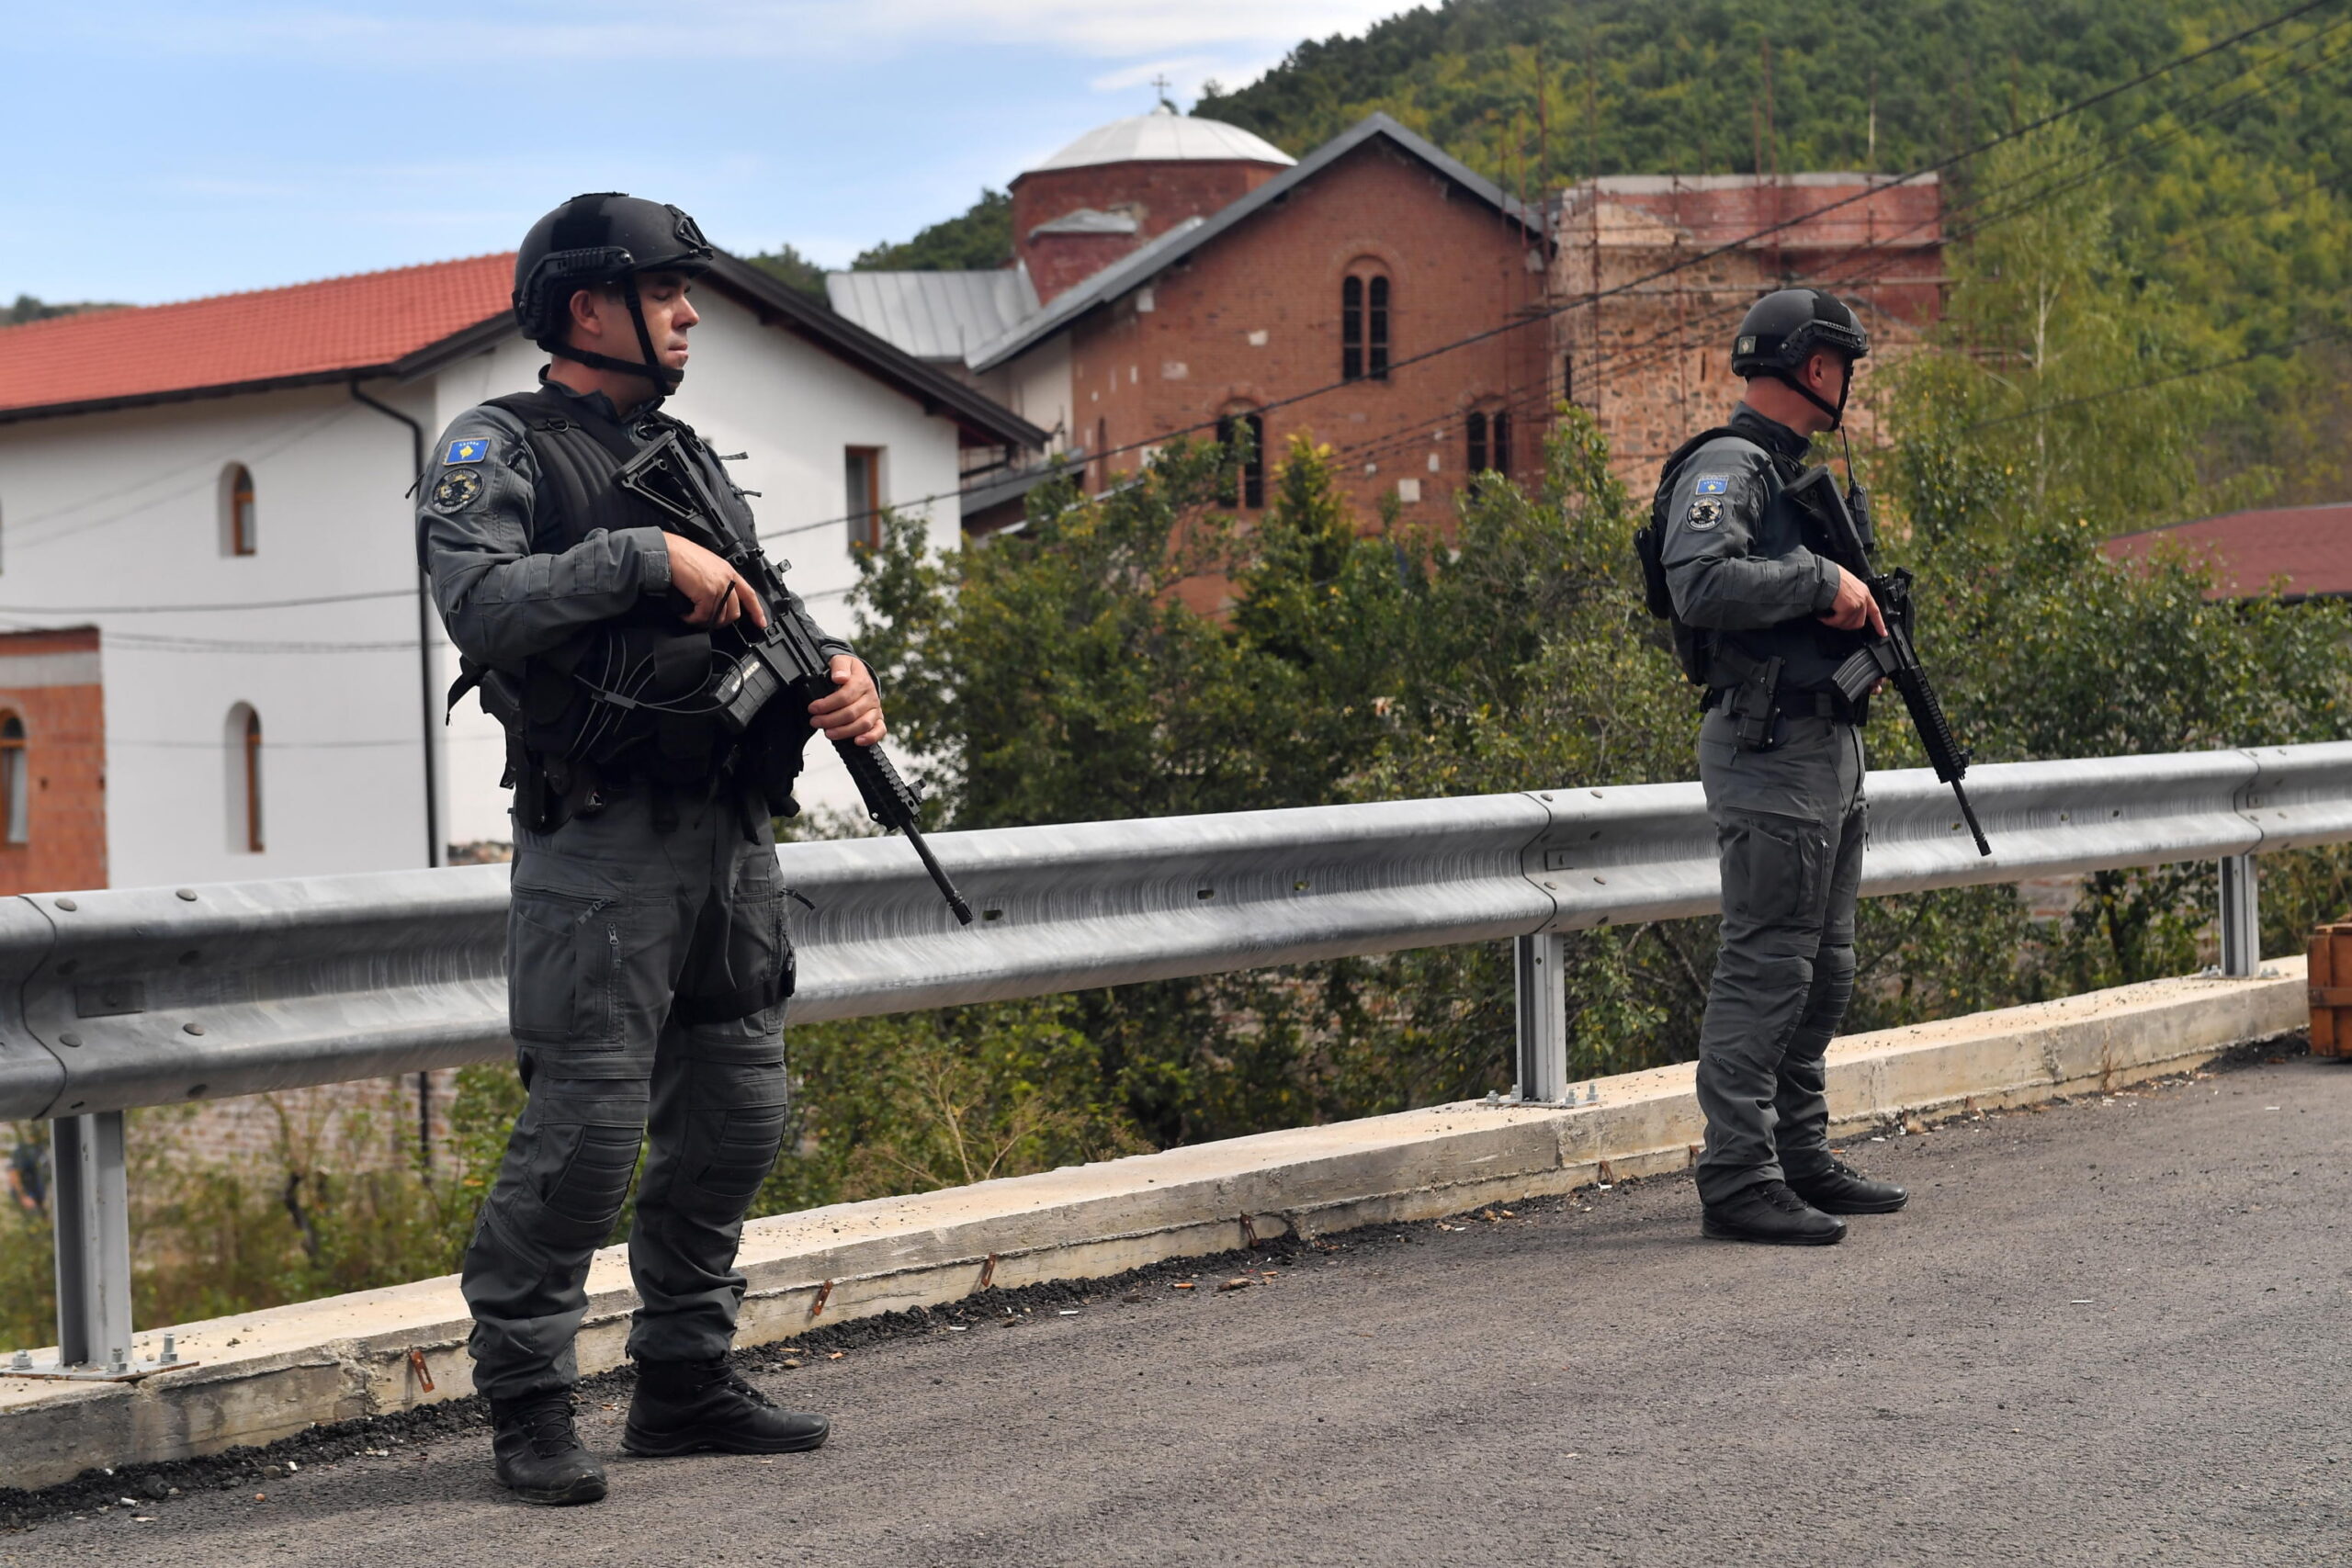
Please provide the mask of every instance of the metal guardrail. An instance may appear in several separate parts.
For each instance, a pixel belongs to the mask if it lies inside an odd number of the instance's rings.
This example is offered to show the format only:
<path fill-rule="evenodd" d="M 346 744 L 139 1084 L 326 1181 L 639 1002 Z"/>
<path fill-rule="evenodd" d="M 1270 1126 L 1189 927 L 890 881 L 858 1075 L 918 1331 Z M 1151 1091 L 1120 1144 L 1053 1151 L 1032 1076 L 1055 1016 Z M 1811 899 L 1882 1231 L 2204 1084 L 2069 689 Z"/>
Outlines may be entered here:
<path fill-rule="evenodd" d="M 1567 1090 L 1559 934 L 1607 923 L 1707 914 L 1719 903 L 1714 840 L 1696 783 L 1519 794 L 942 834 L 933 843 L 982 916 L 959 929 L 905 845 L 877 839 L 791 844 L 778 850 L 787 880 L 816 906 L 794 922 L 799 970 L 794 1021 L 862 1016 L 1478 940 L 1517 939 L 1520 965 L 1519 1085 L 1525 1100 L 1555 1100 Z M 130 1375 L 120 1111 L 443 1067 L 504 1055 L 504 868 L 491 867 L 28 897 L 0 901 L 0 1116 L 59 1118 L 61 1360 Z M 2222 861 L 2225 970 L 2254 972 L 2252 853 L 2352 840 L 2352 741 L 2311 746 L 1982 766 L 1969 779 L 1996 854 L 1978 857 L 1943 786 L 1925 769 L 1872 773 L 1864 892 L 1872 896 L 2211 857 Z"/>

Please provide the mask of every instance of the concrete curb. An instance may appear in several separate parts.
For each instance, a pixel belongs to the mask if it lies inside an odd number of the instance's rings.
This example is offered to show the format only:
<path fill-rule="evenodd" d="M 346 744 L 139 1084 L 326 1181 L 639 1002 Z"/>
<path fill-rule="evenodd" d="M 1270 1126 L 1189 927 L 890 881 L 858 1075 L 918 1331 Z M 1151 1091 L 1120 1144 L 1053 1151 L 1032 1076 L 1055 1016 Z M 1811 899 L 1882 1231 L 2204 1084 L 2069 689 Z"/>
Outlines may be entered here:
<path fill-rule="evenodd" d="M 750 1281 L 738 1342 L 767 1343 L 845 1319 L 956 1301 L 983 1287 L 1102 1276 L 1166 1259 L 1227 1250 L 1259 1238 L 1437 1216 L 1618 1177 L 1685 1169 L 1702 1134 L 1689 1064 L 1599 1080 L 1597 1101 L 1566 1109 L 1466 1104 L 1269 1134 L 910 1197 L 840 1205 L 747 1225 L 741 1264 Z M 454 1276 L 180 1326 L 181 1354 L 203 1364 L 130 1384 L 73 1384 L 0 1377 L 0 1485 L 33 1488 L 65 1482 L 89 1468 L 179 1458 L 271 1441 L 309 1427 L 468 1394 L 467 1318 Z M 2269 979 L 2172 979 L 1838 1041 L 1830 1053 L 1829 1096 L 1841 1132 L 1973 1105 L 1992 1108 L 2107 1089 L 2197 1064 L 2234 1044 L 2294 1031 L 2307 1017 L 2302 961 L 2278 960 Z M 598 1254 L 578 1355 L 583 1373 L 618 1365 L 634 1302 L 622 1248 Z"/>

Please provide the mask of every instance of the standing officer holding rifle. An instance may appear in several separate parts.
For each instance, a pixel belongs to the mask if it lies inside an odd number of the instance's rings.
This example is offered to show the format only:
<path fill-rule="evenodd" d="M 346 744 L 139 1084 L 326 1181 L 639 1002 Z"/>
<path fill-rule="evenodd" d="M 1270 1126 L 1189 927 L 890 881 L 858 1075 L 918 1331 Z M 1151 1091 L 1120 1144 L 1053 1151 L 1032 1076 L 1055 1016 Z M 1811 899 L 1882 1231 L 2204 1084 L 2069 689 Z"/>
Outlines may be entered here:
<path fill-rule="evenodd" d="M 877 745 L 887 731 L 871 674 L 846 643 L 824 634 L 757 549 L 751 510 L 699 435 L 660 408 L 683 378 L 695 315 L 689 289 L 714 254 L 693 220 L 678 209 L 612 193 L 577 197 L 536 223 L 517 254 L 514 309 L 525 335 L 552 355 L 537 391 L 492 400 L 456 419 L 421 479 L 418 549 L 463 671 L 451 700 L 472 688 L 506 729 L 516 845 L 508 933 L 510 1021 L 528 1098 L 462 1264 L 477 1388 L 490 1400 L 498 1479 L 528 1502 L 584 1504 L 605 1495 L 604 1468 L 579 1440 L 571 1403 L 588 1261 L 616 1223 L 650 1122 L 628 1248 L 639 1299 L 627 1347 L 639 1371 L 623 1442 L 632 1454 L 797 1451 L 826 1440 L 826 1418 L 782 1410 L 730 1370 L 727 1358 L 746 1280 L 733 1268 L 744 1213 L 779 1153 L 787 1112 L 782 1015 L 795 976 L 771 816 L 790 815 L 804 742 L 819 729 L 842 752 L 876 818 L 908 834 L 961 919 L 970 916 L 920 839 L 916 803 Z"/>
<path fill-rule="evenodd" d="M 1860 728 L 1881 681 L 1894 680 L 1918 722 L 1939 776 L 1959 791 L 1968 759 L 1956 746 L 1909 641 L 1908 574 L 1871 575 L 1867 503 L 1858 488 L 1841 497 L 1828 470 L 1804 467 L 1812 435 L 1840 427 L 1854 365 L 1869 352 L 1867 334 L 1848 306 L 1817 289 L 1770 293 L 1750 309 L 1736 333 L 1732 367 L 1749 386 L 1727 424 L 1692 438 L 1668 459 L 1639 547 L 1652 612 L 1669 620 L 1684 672 L 1704 691 L 1698 765 L 1722 857 L 1722 938 L 1700 1038 L 1696 1091 L 1708 1125 L 1697 1175 L 1706 1235 L 1778 1245 L 1831 1245 L 1844 1237 L 1846 1215 L 1894 1212 L 1908 1201 L 1904 1188 L 1860 1176 L 1828 1150 L 1824 1056 L 1853 990 L 1855 916 L 1867 819 Z"/>

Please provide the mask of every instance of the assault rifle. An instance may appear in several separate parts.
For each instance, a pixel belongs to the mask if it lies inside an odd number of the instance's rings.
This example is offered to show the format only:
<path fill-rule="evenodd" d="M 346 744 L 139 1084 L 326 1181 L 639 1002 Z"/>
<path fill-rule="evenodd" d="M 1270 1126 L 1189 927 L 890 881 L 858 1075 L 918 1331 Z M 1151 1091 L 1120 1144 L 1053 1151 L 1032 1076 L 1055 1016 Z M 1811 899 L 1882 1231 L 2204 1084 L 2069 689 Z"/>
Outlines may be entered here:
<path fill-rule="evenodd" d="M 617 476 L 620 486 L 674 519 L 696 540 L 722 556 L 752 587 L 767 606 L 768 625 L 763 633 L 738 623 L 750 648 L 714 681 L 707 694 L 726 724 L 738 734 L 745 730 L 769 701 L 780 695 L 805 705 L 835 691 L 828 659 L 798 617 L 782 613 L 790 597 L 781 570 L 765 557 L 754 536 L 742 536 L 729 525 L 703 473 L 673 429 L 624 464 Z M 972 910 L 933 855 L 922 832 L 919 817 L 922 795 L 900 777 L 882 746 L 839 739 L 832 741 L 874 821 L 907 839 L 960 923 L 971 924 Z"/>
<path fill-rule="evenodd" d="M 1871 538 L 1868 497 L 1857 483 L 1842 493 L 1826 466 L 1811 469 L 1783 493 L 1822 525 L 1828 558 L 1866 584 L 1878 604 L 1888 631 L 1853 653 L 1831 676 L 1849 702 L 1860 703 L 1883 681 L 1892 682 L 1903 697 L 1939 781 L 1950 784 L 1981 855 L 1993 853 L 1962 784 L 1972 758 L 1956 739 L 1913 642 L 1913 579 L 1907 569 L 1874 573 L 1870 558 Z"/>

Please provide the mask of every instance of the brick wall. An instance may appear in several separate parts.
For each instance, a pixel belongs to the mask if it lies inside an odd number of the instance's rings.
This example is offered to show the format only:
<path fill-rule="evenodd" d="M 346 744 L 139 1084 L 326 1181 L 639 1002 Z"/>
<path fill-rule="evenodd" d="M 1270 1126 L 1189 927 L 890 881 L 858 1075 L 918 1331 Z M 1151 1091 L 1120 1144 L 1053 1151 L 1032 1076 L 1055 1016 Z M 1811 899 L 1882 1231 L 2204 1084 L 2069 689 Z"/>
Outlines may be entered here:
<path fill-rule="evenodd" d="M 1023 173 L 1011 185 L 1015 254 L 1030 266 L 1032 279 L 1044 301 L 1189 217 L 1213 214 L 1283 171 L 1279 166 L 1253 162 L 1207 161 L 1138 161 Z M 1130 238 L 1087 236 L 1085 243 L 1072 243 L 1073 236 L 1032 236 L 1035 229 L 1082 209 L 1125 214 L 1137 220 L 1137 232 Z"/>
<path fill-rule="evenodd" d="M 0 842 L 0 894 L 104 887 L 107 880 L 104 712 L 97 632 L 94 628 L 0 634 L 0 721 L 14 716 L 25 729 L 23 777 L 28 792 L 27 842 Z"/>
<path fill-rule="evenodd" d="M 1759 181 L 1748 176 L 1712 176 L 1693 181 L 1636 175 L 1589 183 L 1563 193 L 1552 276 L 1556 312 L 1551 327 L 1555 370 L 1610 437 L 1623 477 L 1638 496 L 1652 488 L 1660 460 L 1684 439 L 1728 415 L 1745 387 L 1729 370 L 1729 344 L 1748 303 L 1776 288 L 1822 287 L 1856 307 L 1872 338 L 1872 355 L 1862 363 L 1848 423 L 1857 447 L 1876 443 L 1869 396 L 1870 382 L 1917 344 L 1939 313 L 1941 299 L 1940 189 L 1931 182 L 1902 185 L 1861 175 L 1804 175 Z M 1679 265 L 1718 246 L 1731 247 L 1693 265 Z M 1784 223 L 1774 235 L 1747 239 L 1765 227 Z"/>
<path fill-rule="evenodd" d="M 1295 432 L 1339 448 L 1342 484 L 1366 524 L 1402 483 L 1404 516 L 1443 526 L 1467 462 L 1463 417 L 1471 411 L 1514 407 L 1519 416 L 1511 445 L 1515 470 L 1523 477 L 1540 464 L 1549 337 L 1535 307 L 1546 280 L 1527 257 L 1539 242 L 1413 158 L 1371 141 L 1119 303 L 1072 328 L 1073 435 L 1080 444 L 1120 446 L 1321 388 L 1340 378 L 1341 285 L 1351 271 L 1385 273 L 1392 282 L 1390 352 L 1394 361 L 1519 321 L 1526 325 L 1419 364 L 1399 364 L 1385 381 L 1362 380 L 1266 413 L 1266 448 L 1275 458 Z M 1186 596 L 1213 608 L 1222 584 Z M 1133 469 L 1137 454 L 1112 458 L 1113 469 Z"/>

